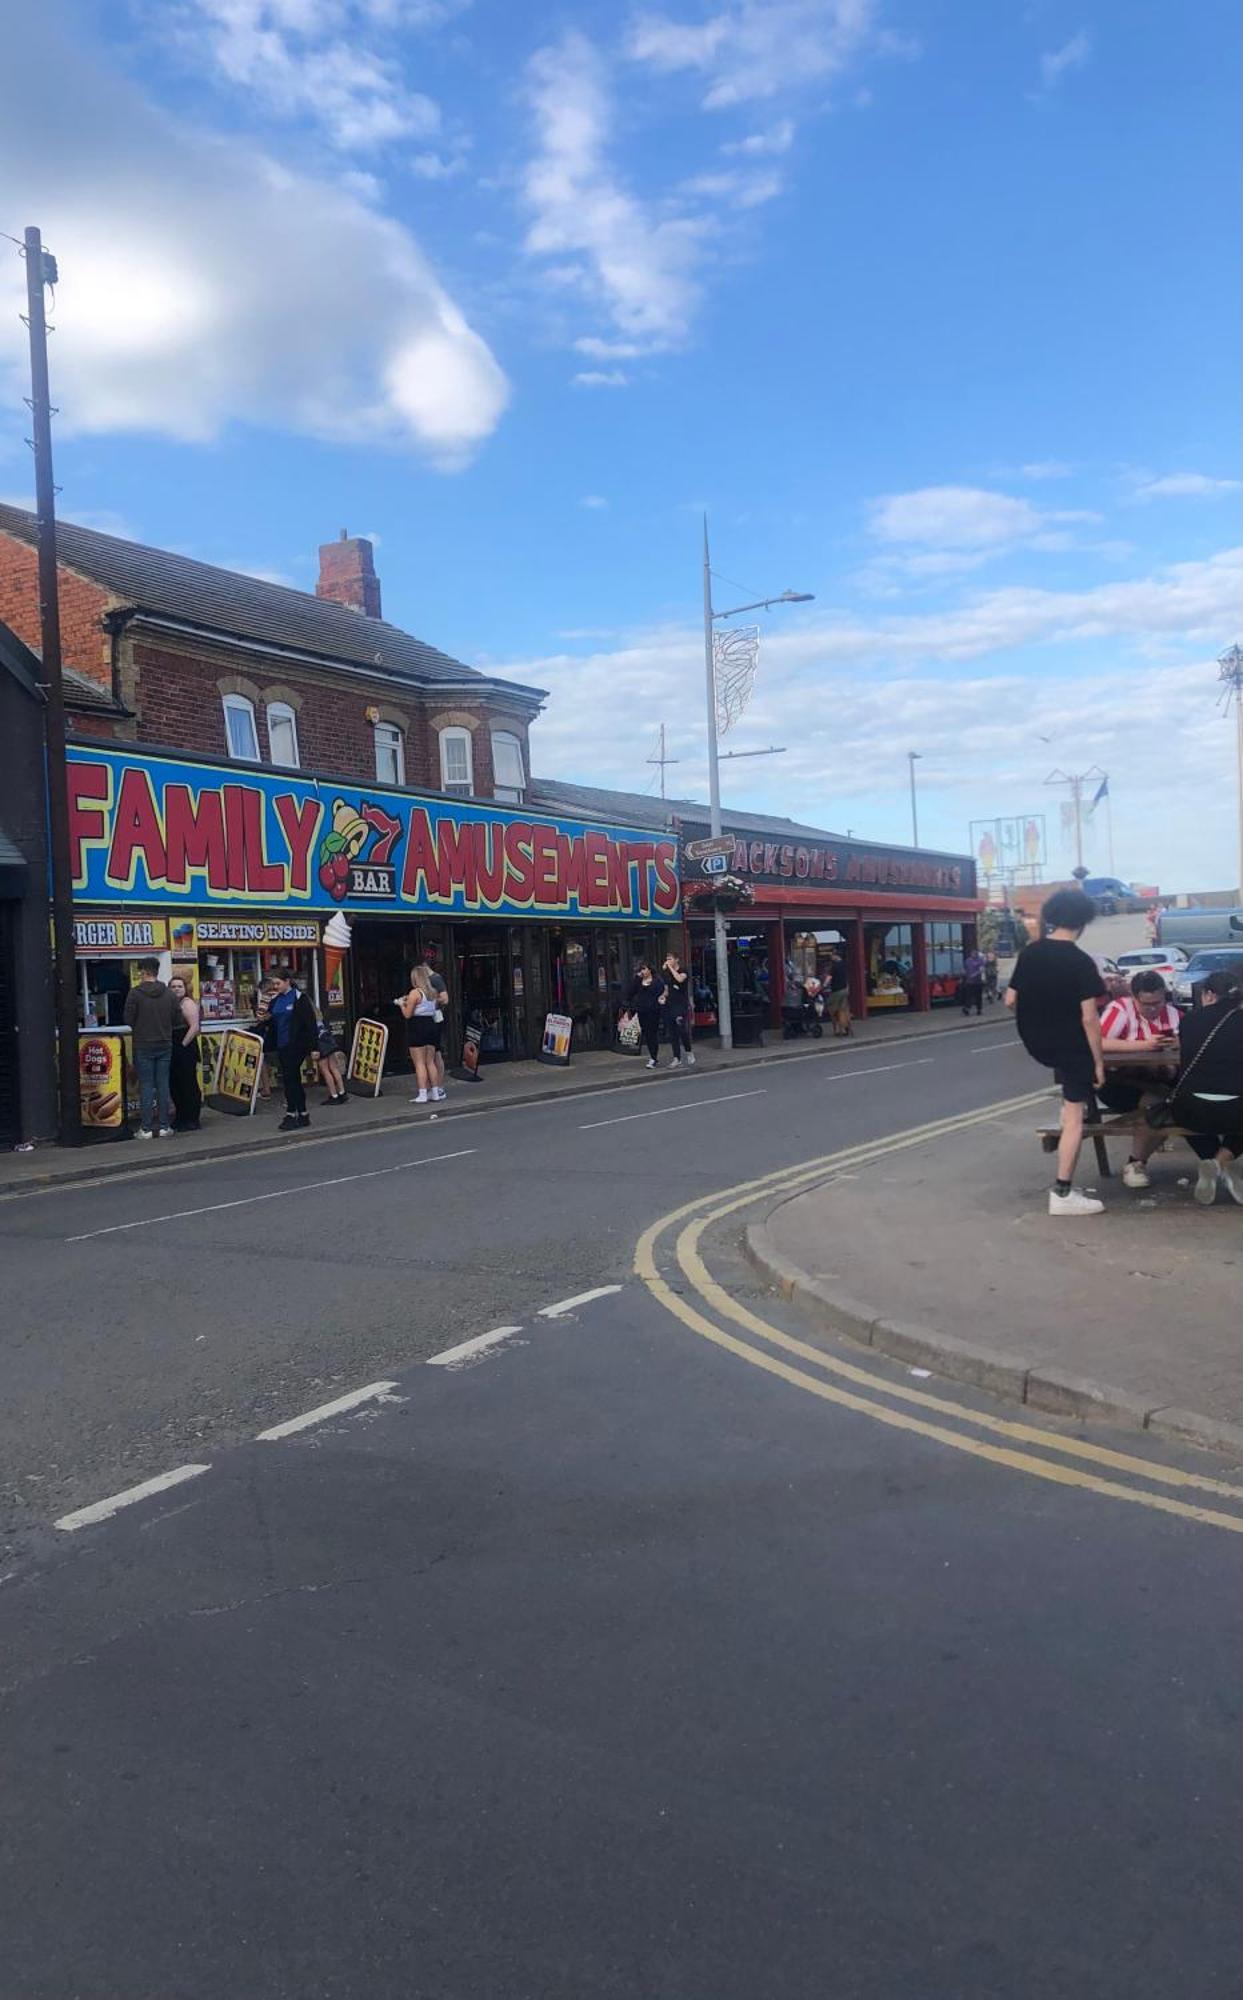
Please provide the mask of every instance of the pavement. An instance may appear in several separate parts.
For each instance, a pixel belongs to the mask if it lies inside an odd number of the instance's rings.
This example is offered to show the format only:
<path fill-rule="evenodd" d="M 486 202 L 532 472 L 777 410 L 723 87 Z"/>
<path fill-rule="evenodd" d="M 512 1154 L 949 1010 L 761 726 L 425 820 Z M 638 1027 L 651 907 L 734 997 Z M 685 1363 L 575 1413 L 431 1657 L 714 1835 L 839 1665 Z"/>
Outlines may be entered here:
<path fill-rule="evenodd" d="M 0 1204 L 0 1858 L 1 2000 L 825 2000 L 1044 2000 L 1052 1992 L 1110 2000 L 1235 2000 L 1239 1951 L 1243 1490 L 1224 1461 L 1175 1440 L 1054 1414 L 1017 1424 L 988 1391 L 913 1379 L 907 1363 L 817 1332 L 740 1255 L 746 1221 L 825 1173 L 881 1171 L 952 1134 L 982 1145 L 1033 1079 L 975 1030 L 688 1075 L 350 1132 L 168 1169 L 51 1185 Z M 968 1211 L 963 1251 L 986 1269 L 991 1242 Z"/>
<path fill-rule="evenodd" d="M 612 1050 L 575 1055 L 567 1067 L 528 1061 L 483 1065 L 477 1083 L 450 1079 L 444 1106 L 415 1106 L 413 1078 L 399 1071 L 386 1074 L 378 1098 L 351 1097 L 345 1106 L 327 1108 L 320 1087 L 307 1088 L 313 1136 L 360 1133 L 416 1123 L 445 1115 L 556 1100 L 598 1090 L 658 1084 L 664 1075 L 667 1051 L 662 1048 L 662 1070 L 648 1073 L 644 1057 Z M 111 1174 L 164 1170 L 168 1164 L 226 1158 L 256 1150 L 285 1149 L 302 1138 L 276 1130 L 285 1108 L 279 1088 L 258 1101 L 252 1117 L 237 1117 L 204 1109 L 201 1129 L 158 1143 L 131 1139 L 90 1143 L 77 1149 L 46 1143 L 29 1152 L 0 1152 L 0 1196 L 78 1180 L 92 1181 Z M 955 1008 L 908 1016 L 882 1015 L 856 1024 L 850 1040 L 798 1038 L 785 1042 L 779 1031 L 767 1030 L 763 1045 L 724 1051 L 710 1038 L 696 1044 L 696 1071 L 709 1074 L 859 1047 L 904 1042 L 913 1037 L 974 1031 L 985 1024 Z"/>
<path fill-rule="evenodd" d="M 1243 1460 L 1243 1371 L 1240 1367 L 1240 1301 L 1243 1297 L 1243 1212 L 1222 1189 L 1212 1210 L 1192 1203 L 1195 1161 L 1183 1142 L 1172 1139 L 1150 1165 L 1152 1187 L 1144 1193 L 1126 1190 L 1119 1176 L 1126 1149 L 1111 1148 L 1114 1176 L 1098 1181 L 1087 1149 L 1078 1179 L 1107 1203 L 1103 1216 L 1067 1222 L 1044 1212 L 1051 1165 L 1035 1139 L 1035 1127 L 1053 1122 L 1053 1098 L 1048 1109 L 1028 1109 L 785 1198 L 748 1226 L 748 1249 L 766 1275 L 836 1331 L 942 1375 L 979 1384 L 1037 1409 L 1086 1416 L 1194 1440 Z M 991 1036 L 976 1048 L 1009 1081 L 1036 1076 L 1019 1051 Z"/>

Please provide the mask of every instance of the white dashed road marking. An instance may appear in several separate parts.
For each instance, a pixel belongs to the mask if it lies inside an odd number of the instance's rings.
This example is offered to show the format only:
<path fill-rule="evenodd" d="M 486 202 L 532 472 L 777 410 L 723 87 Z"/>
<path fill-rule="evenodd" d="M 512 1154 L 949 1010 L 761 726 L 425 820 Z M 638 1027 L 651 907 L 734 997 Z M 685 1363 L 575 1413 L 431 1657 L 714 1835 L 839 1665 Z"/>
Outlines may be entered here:
<path fill-rule="evenodd" d="M 607 1120 L 581 1125 L 580 1130 L 592 1130 L 645 1118 L 708 1108 L 714 1105 L 732 1102 L 766 1093 L 763 1088 L 739 1093 L 734 1093 L 639 1113 L 629 1114 Z"/>
<path fill-rule="evenodd" d="M 558 1318 L 597 1299 L 619 1293 L 623 1288 L 619 1285 L 609 1285 L 596 1288 L 540 1309 L 538 1316 L 551 1319 Z"/>
<path fill-rule="evenodd" d="M 403 1162 L 387 1167 L 270 1191 L 257 1195 L 148 1218 L 142 1218 L 73 1236 L 65 1241 L 75 1243 L 144 1227 L 257 1204 L 263 1202 L 295 1196 L 308 1192 L 384 1176 L 447 1161 L 471 1156 L 477 1149 L 471 1148 L 447 1154 Z"/>
<path fill-rule="evenodd" d="M 202 1464 L 188 1464 L 158 1475 L 131 1488 L 60 1517 L 53 1525 L 60 1531 L 71 1532 L 107 1520 L 123 1508 L 183 1483 L 208 1471 L 210 1466 Z"/>
<path fill-rule="evenodd" d="M 908 1062 L 877 1066 L 844 1072 L 839 1075 L 830 1075 L 825 1080 L 831 1082 L 847 1081 L 859 1077 L 919 1066 L 930 1066 L 934 1059 L 926 1058 Z"/>
<path fill-rule="evenodd" d="M 369 1401 L 394 1401 L 398 1385 L 395 1381 L 386 1380 L 372 1383 L 257 1434 L 258 1441 L 277 1441 L 352 1410 Z"/>
<path fill-rule="evenodd" d="M 520 1325 L 498 1327 L 427 1358 L 427 1365 L 445 1366 L 452 1367 L 473 1358 L 521 1333 L 522 1329 Z"/>

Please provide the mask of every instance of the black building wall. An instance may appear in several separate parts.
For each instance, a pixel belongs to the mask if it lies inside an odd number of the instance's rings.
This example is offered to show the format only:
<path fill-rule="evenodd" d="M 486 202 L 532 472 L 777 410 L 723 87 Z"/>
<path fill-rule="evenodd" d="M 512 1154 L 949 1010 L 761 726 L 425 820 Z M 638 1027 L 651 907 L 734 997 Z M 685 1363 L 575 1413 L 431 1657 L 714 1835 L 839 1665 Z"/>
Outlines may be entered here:
<path fill-rule="evenodd" d="M 57 1126 L 54 998 L 49 906 L 43 710 L 37 659 L 7 627 L 0 624 L 0 952 L 5 960 L 0 969 L 0 1144 L 55 1138 Z"/>

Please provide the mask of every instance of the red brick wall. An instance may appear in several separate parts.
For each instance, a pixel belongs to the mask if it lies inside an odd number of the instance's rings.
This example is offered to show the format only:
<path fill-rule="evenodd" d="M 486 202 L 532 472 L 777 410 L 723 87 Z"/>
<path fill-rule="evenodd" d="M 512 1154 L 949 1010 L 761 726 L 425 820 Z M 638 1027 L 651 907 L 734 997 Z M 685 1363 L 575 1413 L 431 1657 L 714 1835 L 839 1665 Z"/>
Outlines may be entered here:
<path fill-rule="evenodd" d="M 411 787 L 440 788 L 439 745 L 433 719 L 472 720 L 475 794 L 487 799 L 493 787 L 488 707 L 480 703 L 447 705 L 416 690 L 358 679 L 335 684 L 277 662 L 260 661 L 242 652 L 197 655 L 135 636 L 129 648 L 122 678 L 122 695 L 137 714 L 137 736 L 142 741 L 214 756 L 228 755 L 221 688 L 247 693 L 254 702 L 261 754 L 265 763 L 271 757 L 266 724 L 266 700 L 289 700 L 296 713 L 301 767 L 367 780 L 375 778 L 374 734 L 366 710 L 377 708 L 384 720 L 401 720 L 405 726 L 406 780 Z M 526 727 L 510 713 L 495 714 L 495 726 L 510 729 L 526 742 Z"/>
<path fill-rule="evenodd" d="M 101 626 L 101 616 L 111 601 L 106 590 L 60 565 L 59 572 L 60 617 L 63 661 L 109 688 L 111 684 L 110 639 Z M 0 532 L 0 619 L 37 653 L 41 648 L 36 550 L 25 542 Z"/>

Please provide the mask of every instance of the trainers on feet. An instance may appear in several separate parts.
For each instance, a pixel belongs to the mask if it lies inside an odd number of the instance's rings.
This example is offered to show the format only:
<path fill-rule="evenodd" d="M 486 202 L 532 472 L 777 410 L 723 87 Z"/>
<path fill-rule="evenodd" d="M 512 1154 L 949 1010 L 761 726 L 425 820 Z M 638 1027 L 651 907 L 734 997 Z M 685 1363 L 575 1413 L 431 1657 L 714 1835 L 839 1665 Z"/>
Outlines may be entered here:
<path fill-rule="evenodd" d="M 446 1098 L 446 1092 L 444 1088 L 440 1087 L 435 1087 L 431 1092 L 431 1097 L 433 1101 L 444 1101 Z"/>
<path fill-rule="evenodd" d="M 1229 1193 L 1236 1203 L 1243 1205 L 1243 1158 L 1238 1158 L 1226 1165 L 1221 1172 L 1221 1178 Z"/>
<path fill-rule="evenodd" d="M 1122 1174 L 1123 1185 L 1130 1189 L 1148 1189 L 1151 1184 L 1149 1175 L 1144 1164 L 1138 1160 L 1132 1159 L 1127 1161 Z"/>
<path fill-rule="evenodd" d="M 152 1130 L 141 1126 L 138 1132 L 138 1138 L 145 1140 L 150 1140 L 154 1136 Z"/>
<path fill-rule="evenodd" d="M 1199 1205 L 1208 1206 L 1214 1203 L 1221 1174 L 1221 1168 L 1216 1160 L 1206 1160 L 1199 1163 L 1197 1178 L 1193 1191 L 1193 1198 Z"/>
<path fill-rule="evenodd" d="M 695 1056 L 692 1052 L 688 1052 L 685 1058 L 686 1066 L 695 1066 L 696 1060 Z"/>
<path fill-rule="evenodd" d="M 1098 1199 L 1084 1195 L 1072 1187 L 1064 1196 L 1055 1189 L 1050 1190 L 1048 1201 L 1048 1211 L 1051 1216 L 1088 1216 L 1103 1212 L 1104 1204 Z"/>
<path fill-rule="evenodd" d="M 290 1131 L 298 1129 L 299 1120 L 296 1114 L 288 1113 L 280 1120 L 278 1131 Z"/>
<path fill-rule="evenodd" d="M 671 1069 L 681 1067 L 681 1059 L 675 1055 L 666 1066 Z"/>
<path fill-rule="evenodd" d="M 645 1066 L 647 1070 L 655 1070 L 658 1066 L 655 1059 L 649 1057 Z"/>
<path fill-rule="evenodd" d="M 429 1101 L 429 1095 L 427 1090 L 423 1089 L 410 1099 L 411 1103 L 424 1104 Z"/>

